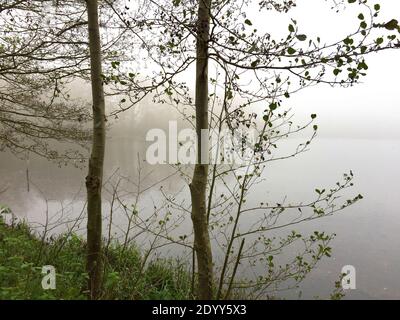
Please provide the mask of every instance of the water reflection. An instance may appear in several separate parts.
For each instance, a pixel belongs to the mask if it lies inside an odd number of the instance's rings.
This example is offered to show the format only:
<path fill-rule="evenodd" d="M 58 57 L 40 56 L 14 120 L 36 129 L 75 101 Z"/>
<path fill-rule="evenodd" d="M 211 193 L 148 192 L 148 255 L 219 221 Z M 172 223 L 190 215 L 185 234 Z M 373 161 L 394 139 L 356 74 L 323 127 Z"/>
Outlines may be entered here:
<path fill-rule="evenodd" d="M 337 237 L 333 244 L 333 257 L 321 262 L 302 285 L 300 289 L 304 298 L 311 298 L 317 295 L 325 297 L 330 293 L 343 265 L 355 265 L 357 272 L 357 290 L 347 292 L 347 298 L 375 298 L 400 299 L 400 258 L 395 251 L 400 245 L 398 208 L 400 207 L 397 184 L 400 178 L 400 170 L 395 162 L 400 156 L 400 140 L 324 139 L 317 139 L 309 152 L 297 158 L 270 164 L 264 174 L 265 181 L 252 192 L 248 202 L 258 203 L 264 199 L 272 199 L 278 201 L 286 196 L 293 202 L 311 199 L 314 188 L 333 186 L 340 178 L 342 173 L 353 170 L 356 176 L 356 186 L 350 194 L 363 194 L 364 200 L 336 216 L 310 222 L 299 226 L 298 230 L 304 234 L 319 230 L 336 233 Z M 45 221 L 47 212 L 60 214 L 60 208 L 66 211 L 62 214 L 74 218 L 84 211 L 85 200 L 84 177 L 86 173 L 85 169 L 65 167 L 60 168 L 42 159 L 31 159 L 29 166 L 30 189 L 28 193 L 26 176 L 27 162 L 15 159 L 11 154 L 2 153 L 0 161 L 1 186 L 8 186 L 7 191 L 0 195 L 0 201 L 9 205 L 17 215 L 26 217 L 31 221 Z M 139 210 L 150 216 L 162 202 L 160 187 L 168 194 L 179 192 L 182 200 L 188 202 L 188 190 L 183 179 L 169 165 L 147 166 L 143 160 L 146 144 L 143 133 L 133 132 L 131 136 L 114 135 L 107 143 L 106 177 L 112 176 L 117 170 L 119 175 L 134 181 L 138 178 L 139 162 L 141 170 L 142 183 L 141 187 L 143 191 L 137 204 Z M 122 237 L 128 220 L 122 215 L 113 222 L 121 228 L 115 228 L 115 235 Z M 126 196 L 130 193 L 133 204 L 137 190 L 137 185 L 126 183 Z M 109 212 L 112 199 L 112 192 L 105 192 L 104 201 L 105 212 Z M 178 235 L 190 228 L 190 222 L 188 218 L 179 228 Z M 298 292 L 283 293 L 287 298 L 297 298 Z M 84 223 L 81 227 L 84 233 Z"/>

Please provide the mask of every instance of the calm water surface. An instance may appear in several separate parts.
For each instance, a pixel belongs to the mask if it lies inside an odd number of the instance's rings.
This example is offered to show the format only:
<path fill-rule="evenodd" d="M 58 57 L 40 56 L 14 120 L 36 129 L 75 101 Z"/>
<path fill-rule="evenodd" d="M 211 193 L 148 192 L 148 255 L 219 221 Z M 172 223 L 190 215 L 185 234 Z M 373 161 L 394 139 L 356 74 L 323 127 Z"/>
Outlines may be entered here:
<path fill-rule="evenodd" d="M 272 163 L 265 172 L 265 182 L 251 193 L 249 201 L 259 202 L 266 197 L 278 201 L 286 196 L 293 202 L 312 198 L 316 187 L 330 187 L 340 180 L 343 173 L 353 170 L 356 177 L 352 194 L 362 193 L 364 200 L 335 216 L 312 222 L 299 226 L 297 230 L 303 233 L 312 232 L 318 230 L 337 233 L 333 246 L 333 255 L 331 259 L 323 260 L 302 285 L 300 289 L 304 298 L 311 298 L 315 296 L 326 297 L 331 291 L 343 265 L 352 265 L 356 267 L 357 275 L 357 290 L 346 291 L 348 299 L 400 299 L 400 256 L 398 252 L 400 245 L 400 196 L 399 192 L 400 170 L 398 165 L 400 158 L 400 140 L 326 139 L 317 139 L 313 144 L 310 151 L 296 158 L 281 162 Z M 80 211 L 84 202 L 85 191 L 82 181 L 86 171 L 69 167 L 60 168 L 46 161 L 31 158 L 28 166 L 26 161 L 16 160 L 12 155 L 0 153 L 0 167 L 1 187 L 8 186 L 7 191 L 0 195 L 0 202 L 8 204 L 18 216 L 26 217 L 31 221 L 41 221 L 45 218 L 46 206 L 42 193 L 49 201 L 49 212 L 55 211 L 61 202 L 67 203 L 73 199 L 75 204 L 73 210 Z M 144 143 L 139 141 L 135 143 L 126 138 L 115 138 L 108 142 L 108 157 L 106 163 L 106 171 L 109 176 L 117 167 L 125 176 L 134 176 L 137 169 L 134 164 L 137 158 L 136 154 L 143 150 Z M 167 167 L 156 167 L 148 177 L 148 185 L 169 175 L 172 171 Z M 165 189 L 173 192 L 181 187 L 174 176 L 162 183 Z M 143 197 L 144 204 L 150 204 L 158 196 L 149 190 Z M 282 294 L 288 298 L 297 298 L 299 291 Z M 27 192 L 26 169 L 29 165 L 30 189 Z"/>

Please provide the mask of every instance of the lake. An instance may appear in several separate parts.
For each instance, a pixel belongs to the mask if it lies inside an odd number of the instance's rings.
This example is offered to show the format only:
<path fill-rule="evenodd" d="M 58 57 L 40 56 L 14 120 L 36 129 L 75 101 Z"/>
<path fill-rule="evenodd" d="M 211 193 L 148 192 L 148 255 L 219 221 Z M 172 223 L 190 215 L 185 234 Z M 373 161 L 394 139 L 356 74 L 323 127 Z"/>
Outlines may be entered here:
<path fill-rule="evenodd" d="M 301 298 L 328 297 L 344 265 L 353 265 L 356 269 L 356 290 L 346 290 L 346 299 L 400 299 L 400 256 L 397 251 L 400 246 L 400 200 L 399 193 L 400 169 L 398 165 L 400 157 L 400 140 L 370 139 L 347 139 L 317 138 L 311 145 L 310 151 L 288 160 L 270 163 L 264 174 L 265 181 L 252 192 L 249 201 L 259 202 L 265 197 L 278 201 L 286 196 L 293 202 L 312 199 L 316 187 L 330 187 L 340 180 L 343 173 L 353 170 L 355 177 L 355 185 L 349 193 L 353 195 L 362 194 L 364 199 L 335 216 L 313 221 L 295 228 L 304 234 L 319 230 L 338 234 L 332 243 L 333 251 L 332 258 L 322 260 L 297 290 L 281 293 L 284 298 L 297 298 L 301 290 Z M 0 153 L 0 188 L 7 186 L 7 191 L 0 195 L 0 203 L 9 205 L 17 216 L 27 217 L 29 221 L 44 221 L 46 214 L 46 203 L 43 198 L 48 198 L 48 211 L 50 216 L 59 209 L 62 202 L 74 217 L 83 208 L 85 192 L 83 181 L 87 170 L 70 167 L 59 167 L 44 160 L 32 158 L 29 162 L 18 160 L 8 153 Z M 107 145 L 106 176 L 110 175 L 118 168 L 123 176 L 135 178 L 137 169 L 137 152 L 143 150 L 144 142 L 137 138 L 134 143 L 127 137 L 117 137 L 110 140 Z M 177 176 L 172 176 L 142 195 L 140 207 L 149 208 L 156 202 L 158 194 L 156 191 L 161 184 L 166 192 L 174 192 L 183 188 L 183 198 L 188 196 L 187 190 Z M 168 176 L 174 171 L 168 165 L 145 168 L 150 173 L 147 178 L 146 187 Z M 26 176 L 27 166 L 29 166 L 29 193 Z M 72 208 L 67 205 L 71 201 L 75 202 Z M 190 223 L 186 222 L 183 228 L 189 228 Z M 110 196 L 105 196 L 106 200 L 110 200 Z"/>

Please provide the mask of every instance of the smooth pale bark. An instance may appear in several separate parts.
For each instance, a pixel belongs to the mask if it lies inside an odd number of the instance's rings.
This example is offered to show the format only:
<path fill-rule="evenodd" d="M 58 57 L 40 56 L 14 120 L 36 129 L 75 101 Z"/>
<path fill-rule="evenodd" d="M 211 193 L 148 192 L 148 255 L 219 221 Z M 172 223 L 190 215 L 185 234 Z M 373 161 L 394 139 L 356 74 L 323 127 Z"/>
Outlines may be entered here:
<path fill-rule="evenodd" d="M 197 162 L 195 166 L 193 177 L 190 186 L 192 205 L 192 210 L 191 214 L 194 230 L 194 248 L 197 256 L 198 272 L 198 299 L 213 299 L 213 271 L 212 254 L 208 226 L 206 199 L 206 192 L 208 172 L 208 163 L 201 163 L 201 159 L 205 158 L 203 153 L 208 153 L 208 148 L 204 148 L 208 143 L 208 133 L 206 137 L 207 141 L 202 140 L 202 130 L 208 130 L 208 46 L 210 27 L 210 11 L 211 0 L 199 0 L 197 31 L 197 45 L 196 78 L 195 104 L 196 110 L 196 128 L 198 140 L 197 143 Z"/>
<path fill-rule="evenodd" d="M 100 33 L 99 29 L 98 12 L 98 4 L 97 0 L 87 0 L 88 28 L 89 38 L 90 56 L 93 118 L 93 136 L 91 156 L 89 163 L 89 172 L 86 178 L 88 219 L 87 224 L 87 271 L 89 275 L 89 290 L 91 299 L 98 299 L 101 294 L 102 272 L 102 212 L 101 208 L 102 200 L 101 194 L 102 190 L 103 168 L 105 148 L 105 106 L 103 85 L 102 78 Z"/>

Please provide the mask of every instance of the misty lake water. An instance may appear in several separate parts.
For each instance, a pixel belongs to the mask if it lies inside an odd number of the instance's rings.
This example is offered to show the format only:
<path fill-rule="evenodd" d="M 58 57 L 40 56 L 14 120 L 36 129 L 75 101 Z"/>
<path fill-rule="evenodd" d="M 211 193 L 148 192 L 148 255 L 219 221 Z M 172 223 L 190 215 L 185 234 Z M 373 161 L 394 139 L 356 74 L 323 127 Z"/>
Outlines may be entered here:
<path fill-rule="evenodd" d="M 330 187 L 340 180 L 343 173 L 352 170 L 356 178 L 355 185 L 350 194 L 355 195 L 361 193 L 365 199 L 335 216 L 314 221 L 295 227 L 302 233 L 312 233 L 315 229 L 338 234 L 332 243 L 333 257 L 322 260 L 302 284 L 299 290 L 283 294 L 288 298 L 296 298 L 300 289 L 303 298 L 328 297 L 344 265 L 354 265 L 357 272 L 356 290 L 346 290 L 346 297 L 350 299 L 400 299 L 400 256 L 397 251 L 400 246 L 400 200 L 399 193 L 400 169 L 398 165 L 400 157 L 400 140 L 335 139 L 317 138 L 313 143 L 309 151 L 295 158 L 270 164 L 264 173 L 266 181 L 252 192 L 250 200 L 259 201 L 267 197 L 276 201 L 286 196 L 293 201 L 312 199 L 316 187 Z M 50 204 L 73 200 L 78 204 L 84 201 L 85 192 L 83 180 L 87 170 L 68 167 L 59 167 L 47 161 L 32 158 L 29 163 L 30 188 L 28 193 L 26 174 L 27 162 L 5 153 L 0 154 L 0 168 L 1 186 L 8 186 L 7 191 L 0 195 L 0 202 L 9 205 L 18 216 L 27 217 L 29 221 L 44 221 L 46 207 L 41 192 L 49 199 Z M 136 153 L 143 148 L 143 142 L 133 143 L 129 138 L 115 138 L 108 142 L 108 155 L 106 163 L 106 177 L 119 167 L 125 176 L 134 175 L 135 169 L 133 164 L 136 160 Z M 156 180 L 168 175 L 170 169 L 157 167 L 153 173 Z M 166 190 L 174 190 L 178 188 L 176 181 L 172 178 L 161 183 Z M 154 195 L 149 190 L 143 197 L 149 201 Z"/>

